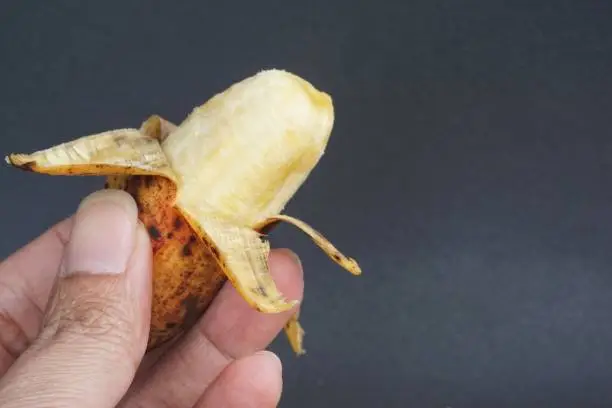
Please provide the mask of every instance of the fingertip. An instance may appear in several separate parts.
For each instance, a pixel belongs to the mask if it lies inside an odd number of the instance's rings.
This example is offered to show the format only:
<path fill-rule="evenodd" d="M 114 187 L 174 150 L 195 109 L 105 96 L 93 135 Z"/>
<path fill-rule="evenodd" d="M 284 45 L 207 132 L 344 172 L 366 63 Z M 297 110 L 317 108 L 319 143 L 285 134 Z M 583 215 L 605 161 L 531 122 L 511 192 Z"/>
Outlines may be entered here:
<path fill-rule="evenodd" d="M 79 205 L 79 211 L 90 205 L 100 202 L 112 203 L 121 207 L 127 214 L 130 219 L 137 219 L 138 209 L 135 200 L 130 194 L 125 191 L 117 189 L 103 189 L 91 193 L 82 200 Z"/>
<path fill-rule="evenodd" d="M 137 221 L 137 208 L 133 198 L 124 192 L 107 190 L 103 190 L 91 194 L 82 201 L 74 217 L 74 222 L 69 242 L 67 243 L 65 259 L 59 274 L 66 277 L 78 274 L 120 274 L 124 273 L 131 255 L 134 251 L 135 237 L 135 229 Z"/>
<path fill-rule="evenodd" d="M 278 248 L 270 251 L 270 264 L 276 264 L 280 267 L 295 270 L 296 274 L 303 275 L 303 270 L 301 260 L 298 254 L 288 248 Z"/>
<path fill-rule="evenodd" d="M 195 327 L 187 341 L 183 347 L 187 349 L 201 342 L 196 339 L 203 337 L 213 343 L 222 354 L 236 358 L 250 355 L 258 350 L 265 349 L 270 343 L 284 328 L 289 318 L 298 311 L 303 297 L 304 287 L 302 268 L 299 261 L 293 252 L 288 249 L 275 249 L 270 252 L 269 261 L 270 272 L 280 292 L 290 301 L 298 301 L 295 307 L 281 313 L 263 313 L 250 306 L 232 285 L 228 281 L 214 300 L 199 323 Z"/>
<path fill-rule="evenodd" d="M 283 385 L 282 370 L 282 363 L 279 357 L 270 351 L 264 350 L 242 360 L 243 367 L 249 365 L 242 371 L 246 374 L 247 370 L 252 373 L 259 373 L 253 379 L 251 383 L 251 394 L 253 399 L 258 402 L 252 406 L 259 407 L 276 407 L 281 397 Z"/>
<path fill-rule="evenodd" d="M 270 272 L 273 277 L 276 284 L 281 292 L 289 299 L 301 301 L 303 295 L 304 285 L 304 275 L 301 262 L 297 254 L 289 249 L 285 248 L 271 250 L 269 258 L 269 264 Z"/>
<path fill-rule="evenodd" d="M 219 406 L 249 408 L 276 407 L 280 401 L 283 386 L 281 361 L 274 353 L 267 351 L 261 351 L 233 362 L 228 366 L 224 370 L 203 396 L 195 407 Z"/>
<path fill-rule="evenodd" d="M 282 375 L 282 362 L 278 356 L 278 355 L 270 351 L 266 350 L 262 350 L 255 353 L 252 357 L 259 360 L 259 364 L 263 367 L 267 367 L 269 369 L 274 372 Z"/>

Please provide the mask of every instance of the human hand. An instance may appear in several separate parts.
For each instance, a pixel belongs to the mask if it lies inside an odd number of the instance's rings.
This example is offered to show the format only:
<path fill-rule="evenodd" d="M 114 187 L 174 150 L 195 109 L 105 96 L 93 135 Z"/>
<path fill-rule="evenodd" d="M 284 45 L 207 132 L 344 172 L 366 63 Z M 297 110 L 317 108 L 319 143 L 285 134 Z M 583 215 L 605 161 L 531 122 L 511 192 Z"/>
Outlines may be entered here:
<path fill-rule="evenodd" d="M 173 344 L 144 355 L 149 329 L 151 293 L 151 252 L 149 238 L 142 224 L 138 223 L 136 205 L 129 195 L 121 191 L 104 190 L 93 194 L 83 201 L 76 214 L 58 224 L 0 264 L 0 406 L 5 407 L 179 407 L 276 407 L 282 390 L 281 363 L 275 355 L 264 350 L 279 332 L 294 311 L 271 315 L 261 314 L 250 308 L 230 284 L 226 284 L 197 325 Z M 270 269 L 279 287 L 289 299 L 301 299 L 303 288 L 302 270 L 296 257 L 286 250 L 273 250 L 270 256 Z"/>

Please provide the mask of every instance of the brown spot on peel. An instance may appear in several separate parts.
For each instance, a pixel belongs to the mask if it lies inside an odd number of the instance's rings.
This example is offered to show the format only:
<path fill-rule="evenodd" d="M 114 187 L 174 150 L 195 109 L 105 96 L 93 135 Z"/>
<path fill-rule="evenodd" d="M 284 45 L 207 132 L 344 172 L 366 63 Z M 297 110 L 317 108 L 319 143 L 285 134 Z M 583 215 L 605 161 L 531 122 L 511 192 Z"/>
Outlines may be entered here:
<path fill-rule="evenodd" d="M 160 232 L 157 228 L 156 226 L 149 226 L 148 229 L 149 234 L 151 237 L 152 238 L 156 240 L 160 238 L 161 237 L 161 233 Z"/>
<path fill-rule="evenodd" d="M 183 222 L 180 217 L 176 217 L 173 223 L 174 229 L 178 229 L 182 227 L 183 223 Z"/>

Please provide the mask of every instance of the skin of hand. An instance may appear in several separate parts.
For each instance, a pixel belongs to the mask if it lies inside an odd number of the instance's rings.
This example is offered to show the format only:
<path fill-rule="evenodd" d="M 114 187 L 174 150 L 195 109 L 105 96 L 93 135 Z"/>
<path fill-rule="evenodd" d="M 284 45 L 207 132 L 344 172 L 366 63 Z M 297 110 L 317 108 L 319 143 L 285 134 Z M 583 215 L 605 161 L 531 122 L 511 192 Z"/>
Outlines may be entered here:
<path fill-rule="evenodd" d="M 295 310 L 268 316 L 251 309 L 230 284 L 226 284 L 196 326 L 175 341 L 145 355 L 150 319 L 151 285 L 151 252 L 149 239 L 144 227 L 137 219 L 137 208 L 133 198 L 123 191 L 105 190 L 91 194 L 83 201 L 74 215 L 54 226 L 0 264 L 0 404 L 3 408 L 26 407 L 230 407 L 277 407 L 282 392 L 282 368 L 278 357 L 265 349 L 282 329 L 285 323 Z M 289 298 L 301 300 L 303 292 L 302 270 L 298 259 L 290 250 L 278 249 L 270 253 L 270 269 L 280 290 Z"/>

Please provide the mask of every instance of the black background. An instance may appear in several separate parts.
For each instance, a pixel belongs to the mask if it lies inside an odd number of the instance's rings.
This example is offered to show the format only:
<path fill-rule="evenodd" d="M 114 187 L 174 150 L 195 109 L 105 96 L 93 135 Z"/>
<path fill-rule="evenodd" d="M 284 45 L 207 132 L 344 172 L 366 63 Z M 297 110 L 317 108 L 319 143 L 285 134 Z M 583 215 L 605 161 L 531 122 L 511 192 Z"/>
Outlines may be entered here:
<path fill-rule="evenodd" d="M 30 151 L 107 129 L 136 126 L 152 112 L 178 122 L 195 106 L 232 83 L 267 67 L 287 68 L 334 96 L 337 120 L 326 156 L 286 210 L 323 231 L 339 248 L 360 260 L 365 274 L 357 279 L 333 265 L 305 236 L 285 226 L 274 233 L 273 244 L 292 247 L 302 256 L 306 271 L 306 294 L 303 313 L 308 354 L 296 360 L 282 336 L 272 346 L 284 358 L 285 388 L 281 407 L 599 407 L 612 405 L 612 125 L 612 27 L 609 1 L 388 1 L 349 1 L 174 2 L 3 2 L 0 10 L 1 152 Z M 4 257 L 73 211 L 81 197 L 100 186 L 101 179 L 39 176 L 4 167 L 0 170 L 2 226 L 0 256 Z"/>

